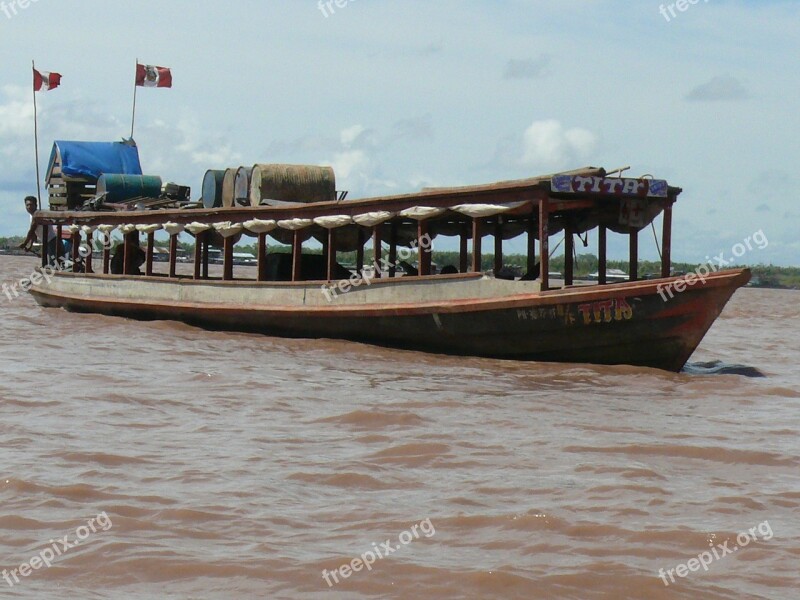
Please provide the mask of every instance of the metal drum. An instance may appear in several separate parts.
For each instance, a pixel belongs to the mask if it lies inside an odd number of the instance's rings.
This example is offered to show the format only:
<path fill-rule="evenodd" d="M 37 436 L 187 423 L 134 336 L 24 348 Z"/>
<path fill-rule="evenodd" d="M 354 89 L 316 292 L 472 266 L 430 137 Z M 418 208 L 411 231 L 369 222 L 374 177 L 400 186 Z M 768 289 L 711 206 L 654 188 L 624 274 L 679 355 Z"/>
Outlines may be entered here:
<path fill-rule="evenodd" d="M 223 181 L 225 170 L 208 170 L 203 178 L 202 191 L 202 197 L 204 208 L 216 208 L 222 206 L 222 191 Z"/>
<path fill-rule="evenodd" d="M 240 167 L 236 172 L 234 183 L 234 205 L 250 206 L 250 193 L 251 179 L 253 171 L 253 167 Z"/>
<path fill-rule="evenodd" d="M 162 190 L 162 179 L 158 176 L 113 174 L 104 174 L 99 177 L 96 188 L 97 196 L 106 195 L 106 202 L 113 203 L 119 203 L 136 198 L 160 198 Z"/>
<path fill-rule="evenodd" d="M 225 170 L 223 179 L 222 190 L 222 206 L 228 208 L 234 206 L 234 191 L 235 179 L 237 168 L 230 168 Z"/>
<path fill-rule="evenodd" d="M 253 167 L 250 195 L 250 202 L 252 206 L 259 206 L 263 200 L 277 200 L 307 203 L 336 201 L 334 170 L 330 167 L 307 165 L 258 164 Z"/>

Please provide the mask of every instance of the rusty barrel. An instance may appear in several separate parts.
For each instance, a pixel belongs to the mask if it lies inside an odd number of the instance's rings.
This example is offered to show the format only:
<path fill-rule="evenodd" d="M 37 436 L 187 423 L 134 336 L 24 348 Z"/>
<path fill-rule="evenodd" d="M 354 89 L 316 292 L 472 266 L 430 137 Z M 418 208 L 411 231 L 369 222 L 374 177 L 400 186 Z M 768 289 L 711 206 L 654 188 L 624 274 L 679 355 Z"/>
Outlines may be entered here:
<path fill-rule="evenodd" d="M 229 208 L 234 206 L 234 189 L 236 172 L 238 168 L 236 167 L 225 169 L 223 178 L 222 191 L 222 206 Z"/>
<path fill-rule="evenodd" d="M 276 200 L 309 203 L 335 201 L 336 197 L 335 175 L 332 167 L 307 165 L 265 164 L 256 164 L 253 168 L 251 179 L 250 194 L 250 205 L 259 206 L 263 200 Z"/>
<path fill-rule="evenodd" d="M 236 172 L 234 180 L 234 205 L 249 206 L 250 204 L 250 190 L 253 167 L 247 167 L 241 166 Z"/>

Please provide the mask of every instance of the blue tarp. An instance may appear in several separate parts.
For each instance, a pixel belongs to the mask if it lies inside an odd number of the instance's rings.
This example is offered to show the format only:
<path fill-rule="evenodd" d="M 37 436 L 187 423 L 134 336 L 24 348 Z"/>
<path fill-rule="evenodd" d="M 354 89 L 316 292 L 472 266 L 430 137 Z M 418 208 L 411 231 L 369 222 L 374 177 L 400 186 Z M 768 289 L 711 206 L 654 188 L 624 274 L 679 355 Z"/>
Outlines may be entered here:
<path fill-rule="evenodd" d="M 49 177 L 53 167 L 57 151 L 61 158 L 61 171 L 64 176 L 88 178 L 95 180 L 104 173 L 115 174 L 142 175 L 137 146 L 119 142 L 99 142 L 55 141 L 52 151 L 47 172 Z"/>

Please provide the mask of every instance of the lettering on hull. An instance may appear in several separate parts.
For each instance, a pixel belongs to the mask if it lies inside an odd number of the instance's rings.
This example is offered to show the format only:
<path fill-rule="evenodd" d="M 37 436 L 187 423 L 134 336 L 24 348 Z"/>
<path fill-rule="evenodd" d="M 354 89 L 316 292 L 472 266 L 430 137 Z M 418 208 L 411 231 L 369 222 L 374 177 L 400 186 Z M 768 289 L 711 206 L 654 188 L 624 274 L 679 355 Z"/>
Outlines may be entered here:
<path fill-rule="evenodd" d="M 567 326 L 578 325 L 592 325 L 627 321 L 632 319 L 634 315 L 634 310 L 627 298 L 618 298 L 577 305 L 559 305 L 540 308 L 517 309 L 517 317 L 519 321 L 556 320 L 562 320 Z"/>

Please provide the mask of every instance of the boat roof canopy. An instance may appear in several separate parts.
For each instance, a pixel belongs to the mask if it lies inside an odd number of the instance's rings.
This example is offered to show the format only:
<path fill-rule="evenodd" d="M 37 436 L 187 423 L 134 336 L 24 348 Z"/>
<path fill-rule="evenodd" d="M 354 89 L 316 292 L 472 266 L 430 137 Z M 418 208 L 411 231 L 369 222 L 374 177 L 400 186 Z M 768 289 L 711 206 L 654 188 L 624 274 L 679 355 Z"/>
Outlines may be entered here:
<path fill-rule="evenodd" d="M 407 246 L 419 238 L 418 224 L 424 221 L 430 237 L 474 235 L 470 225 L 479 220 L 487 233 L 511 239 L 537 228 L 545 213 L 549 236 L 567 230 L 579 235 L 601 226 L 616 233 L 627 234 L 649 227 L 653 220 L 675 201 L 681 190 L 660 179 L 610 177 L 605 169 L 594 167 L 580 169 L 525 179 L 462 187 L 427 188 L 415 193 L 340 201 L 303 203 L 283 202 L 277 205 L 239 206 L 217 208 L 137 210 L 44 212 L 39 215 L 37 222 L 58 224 L 69 223 L 93 227 L 112 227 L 135 225 L 194 232 L 214 228 L 221 231 L 237 228 L 251 236 L 265 231 L 282 243 L 292 243 L 294 231 L 304 229 L 312 236 L 323 242 L 328 239 L 328 230 L 337 229 L 337 248 L 343 251 L 354 250 L 364 243 L 363 228 L 380 228 L 383 240 L 393 236 L 399 245 Z"/>
<path fill-rule="evenodd" d="M 137 147 L 133 141 L 111 142 L 55 141 L 52 149 L 47 172 L 47 180 L 58 174 L 65 178 L 72 178 L 96 181 L 104 173 L 114 174 L 141 175 L 142 171 Z M 60 173 L 53 173 L 56 166 L 60 166 Z"/>

